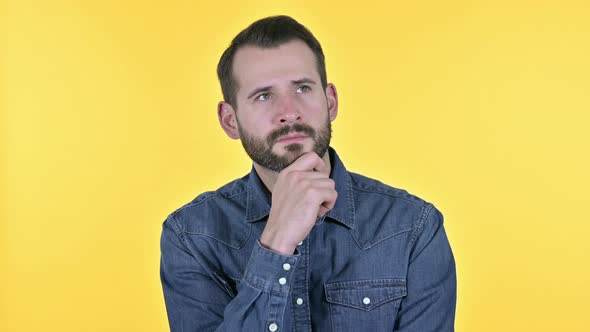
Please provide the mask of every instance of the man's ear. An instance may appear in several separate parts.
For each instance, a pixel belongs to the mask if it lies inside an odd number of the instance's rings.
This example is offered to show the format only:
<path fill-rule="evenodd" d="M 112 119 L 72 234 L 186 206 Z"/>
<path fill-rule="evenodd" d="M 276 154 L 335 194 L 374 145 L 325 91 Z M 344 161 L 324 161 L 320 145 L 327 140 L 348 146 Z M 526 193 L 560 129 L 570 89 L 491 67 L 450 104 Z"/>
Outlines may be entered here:
<path fill-rule="evenodd" d="M 224 101 L 219 101 L 217 108 L 218 119 L 220 124 L 222 128 L 229 137 L 233 139 L 239 139 L 240 137 L 237 124 L 237 120 L 236 113 L 232 106 L 228 103 Z"/>
<path fill-rule="evenodd" d="M 338 112 L 338 97 L 336 88 L 334 84 L 330 83 L 326 86 L 325 94 L 327 99 L 328 112 L 330 120 L 330 121 L 334 121 L 337 116 Z"/>

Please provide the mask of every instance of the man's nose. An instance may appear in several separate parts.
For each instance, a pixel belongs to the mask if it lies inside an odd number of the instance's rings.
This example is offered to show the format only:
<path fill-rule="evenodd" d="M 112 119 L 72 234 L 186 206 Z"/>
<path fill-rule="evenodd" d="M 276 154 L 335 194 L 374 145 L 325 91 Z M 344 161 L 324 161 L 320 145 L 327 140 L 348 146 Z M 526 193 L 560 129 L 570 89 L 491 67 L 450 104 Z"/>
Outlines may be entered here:
<path fill-rule="evenodd" d="M 292 123 L 301 121 L 301 114 L 299 106 L 294 96 L 284 96 L 282 99 L 280 104 L 278 105 L 279 109 L 278 118 L 280 123 L 284 124 L 287 123 Z"/>

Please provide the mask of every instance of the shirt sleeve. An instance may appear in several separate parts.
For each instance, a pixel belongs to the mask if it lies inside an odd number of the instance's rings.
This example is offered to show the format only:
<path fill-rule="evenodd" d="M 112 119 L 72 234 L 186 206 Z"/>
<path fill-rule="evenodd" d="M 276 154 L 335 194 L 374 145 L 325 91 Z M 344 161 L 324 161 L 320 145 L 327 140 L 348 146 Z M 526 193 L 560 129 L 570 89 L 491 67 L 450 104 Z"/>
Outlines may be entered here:
<path fill-rule="evenodd" d="M 456 301 L 456 271 L 454 257 L 443 226 L 443 215 L 433 205 L 429 205 L 425 210 L 424 216 L 416 229 L 414 245 L 410 255 L 407 279 L 407 295 L 402 301 L 398 315 L 395 332 L 445 332 L 454 331 L 454 324 Z"/>
<path fill-rule="evenodd" d="M 205 270 L 188 247 L 183 233 L 175 230 L 175 220 L 170 217 L 164 222 L 161 239 L 161 250 L 160 273 L 167 313 L 171 332 L 208 331 L 276 331 L 282 326 L 284 313 L 289 293 L 293 272 L 300 254 L 296 251 L 294 255 L 283 255 L 265 248 L 257 240 L 245 269 L 244 275 L 237 288 L 237 294 L 231 290 L 227 282 L 217 276 L 214 272 Z"/>

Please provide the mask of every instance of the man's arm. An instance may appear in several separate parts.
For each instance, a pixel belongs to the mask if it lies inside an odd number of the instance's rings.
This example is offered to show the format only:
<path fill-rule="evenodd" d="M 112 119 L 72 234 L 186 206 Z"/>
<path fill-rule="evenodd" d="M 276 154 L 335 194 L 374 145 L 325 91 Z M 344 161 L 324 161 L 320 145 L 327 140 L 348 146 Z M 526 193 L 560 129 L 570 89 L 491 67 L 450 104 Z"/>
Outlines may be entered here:
<path fill-rule="evenodd" d="M 410 257 L 407 279 L 407 295 L 402 301 L 397 320 L 395 332 L 445 332 L 454 331 L 454 324 L 456 301 L 456 273 L 454 257 L 443 226 L 443 216 L 434 206 L 429 205 L 417 227 L 416 238 Z"/>
<path fill-rule="evenodd" d="M 172 215 L 164 223 L 161 241 L 161 277 L 171 331 L 255 331 L 262 330 L 275 331 L 282 330 L 283 315 L 289 293 L 291 278 L 299 255 L 295 246 L 306 237 L 317 219 L 333 208 L 337 197 L 334 181 L 329 178 L 330 170 L 321 158 L 313 151 L 301 156 L 289 166 L 280 172 L 272 192 L 272 204 L 267 223 L 251 254 L 236 296 L 232 297 L 222 279 L 216 277 L 214 271 L 207 271 L 191 252 L 186 244 L 183 231 Z"/>
<path fill-rule="evenodd" d="M 272 330 L 274 323 L 278 329 L 282 327 L 283 315 L 290 287 L 291 277 L 295 268 L 299 255 L 282 255 L 262 247 L 259 242 L 255 245 L 245 270 L 243 279 L 239 284 L 237 294 L 233 294 L 227 282 L 215 276 L 213 272 L 204 269 L 185 244 L 184 233 L 175 231 L 176 220 L 170 216 L 164 223 L 161 239 L 161 261 L 160 272 L 170 328 L 171 332 L 206 331 L 253 331 Z M 288 263 L 289 269 L 285 269 Z"/>

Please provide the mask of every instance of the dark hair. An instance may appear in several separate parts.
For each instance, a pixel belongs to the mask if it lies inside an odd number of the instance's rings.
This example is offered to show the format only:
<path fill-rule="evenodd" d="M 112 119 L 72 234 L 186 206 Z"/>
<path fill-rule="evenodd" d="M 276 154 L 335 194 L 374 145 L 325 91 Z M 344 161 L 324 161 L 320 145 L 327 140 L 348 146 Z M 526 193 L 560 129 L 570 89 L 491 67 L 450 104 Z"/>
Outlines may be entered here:
<path fill-rule="evenodd" d="M 276 47 L 295 39 L 303 40 L 315 55 L 317 68 L 320 76 L 322 87 L 325 89 L 327 85 L 327 78 L 325 66 L 325 58 L 320 43 L 307 28 L 289 16 L 281 15 L 263 18 L 253 23 L 237 35 L 232 41 L 230 45 L 224 52 L 221 57 L 217 67 L 217 73 L 223 94 L 224 100 L 237 109 L 236 101 L 237 83 L 233 76 L 232 68 L 234 55 L 239 48 L 246 45 L 250 45 L 263 48 L 269 48 Z"/>

